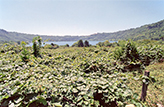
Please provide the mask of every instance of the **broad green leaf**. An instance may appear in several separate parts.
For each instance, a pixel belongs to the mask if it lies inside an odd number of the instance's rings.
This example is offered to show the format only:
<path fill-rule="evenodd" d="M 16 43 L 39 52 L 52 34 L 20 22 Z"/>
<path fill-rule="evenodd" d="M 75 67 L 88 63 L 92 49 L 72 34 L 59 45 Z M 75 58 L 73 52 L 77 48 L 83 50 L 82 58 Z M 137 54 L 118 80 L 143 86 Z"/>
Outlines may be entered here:
<path fill-rule="evenodd" d="M 73 93 L 77 93 L 79 91 L 75 88 L 73 88 L 72 91 Z"/>
<path fill-rule="evenodd" d="M 59 103 L 54 103 L 55 107 L 61 107 L 63 106 Z"/>
<path fill-rule="evenodd" d="M 99 105 L 99 101 L 94 101 L 94 103 L 95 107 L 99 107 L 100 103 Z"/>

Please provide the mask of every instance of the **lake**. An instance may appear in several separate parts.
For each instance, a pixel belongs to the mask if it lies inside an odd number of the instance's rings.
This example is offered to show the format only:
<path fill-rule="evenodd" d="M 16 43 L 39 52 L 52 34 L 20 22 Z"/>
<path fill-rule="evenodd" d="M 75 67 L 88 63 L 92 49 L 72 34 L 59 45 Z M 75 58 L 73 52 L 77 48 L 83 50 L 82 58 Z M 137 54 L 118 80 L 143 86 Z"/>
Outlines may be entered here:
<path fill-rule="evenodd" d="M 59 41 L 55 42 L 53 41 L 51 42 L 42 42 L 45 43 L 41 45 L 44 46 L 46 44 L 52 44 L 50 43 L 56 44 L 60 46 L 60 45 L 64 45 L 69 44 L 67 45 L 71 46 L 76 42 L 78 41 Z M 90 43 L 88 44 L 95 45 L 100 42 L 105 42 L 103 41 L 87 41 Z M 26 46 L 32 46 L 33 44 L 34 43 L 30 43 Z M 110 41 L 110 43 L 113 43 L 118 41 Z"/>

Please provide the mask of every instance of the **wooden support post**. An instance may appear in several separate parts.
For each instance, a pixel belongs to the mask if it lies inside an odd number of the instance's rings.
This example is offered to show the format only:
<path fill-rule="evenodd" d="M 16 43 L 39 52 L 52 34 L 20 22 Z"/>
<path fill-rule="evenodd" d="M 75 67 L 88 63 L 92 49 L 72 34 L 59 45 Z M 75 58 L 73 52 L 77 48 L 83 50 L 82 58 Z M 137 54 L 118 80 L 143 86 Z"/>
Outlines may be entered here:
<path fill-rule="evenodd" d="M 143 83 L 141 96 L 140 100 L 143 101 L 147 100 L 146 99 L 147 90 L 148 84 L 149 79 L 145 79 L 145 81 Z M 149 77 L 150 72 L 149 71 L 145 71 L 144 76 Z"/>

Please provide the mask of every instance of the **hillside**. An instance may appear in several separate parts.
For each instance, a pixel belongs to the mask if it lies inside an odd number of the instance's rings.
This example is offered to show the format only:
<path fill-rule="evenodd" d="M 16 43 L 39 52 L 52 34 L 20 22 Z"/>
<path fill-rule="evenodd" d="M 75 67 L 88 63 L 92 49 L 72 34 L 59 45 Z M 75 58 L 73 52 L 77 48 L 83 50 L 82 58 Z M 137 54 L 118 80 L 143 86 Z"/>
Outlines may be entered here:
<path fill-rule="evenodd" d="M 126 30 L 116 32 L 112 33 L 100 33 L 92 35 L 91 34 L 91 38 L 95 38 L 93 39 L 96 40 L 100 38 L 100 37 L 104 39 L 105 40 L 109 40 L 107 39 L 111 40 L 114 39 L 112 40 L 127 39 L 139 40 L 142 39 L 151 39 L 149 38 L 157 40 L 162 39 L 163 36 L 164 38 L 164 20 L 163 20 L 161 21 L 160 21 L 156 23 L 146 25 L 136 28 L 134 28 Z"/>
<path fill-rule="evenodd" d="M 54 41 L 76 41 L 80 39 L 93 41 L 106 40 L 115 40 L 126 39 L 124 40 L 131 39 L 136 40 L 145 39 L 149 39 L 160 40 L 160 39 L 164 40 L 164 20 L 161 20 L 161 21 L 151 24 L 146 25 L 136 28 L 134 28 L 126 30 L 116 32 L 112 33 L 98 33 L 90 35 L 84 36 L 55 36 L 39 35 L 27 34 L 23 33 L 11 32 L 5 31 L 7 30 L 0 29 L 0 41 L 32 41 L 32 38 L 36 36 L 41 36 L 43 39 L 44 40 L 48 39 Z"/>

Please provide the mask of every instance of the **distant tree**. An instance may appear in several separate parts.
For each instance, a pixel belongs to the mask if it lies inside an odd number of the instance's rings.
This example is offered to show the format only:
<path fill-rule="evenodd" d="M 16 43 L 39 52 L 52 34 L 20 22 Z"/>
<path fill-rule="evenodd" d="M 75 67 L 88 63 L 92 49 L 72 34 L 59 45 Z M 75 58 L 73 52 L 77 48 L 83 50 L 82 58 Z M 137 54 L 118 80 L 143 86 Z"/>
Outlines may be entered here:
<path fill-rule="evenodd" d="M 104 42 L 100 42 L 95 45 L 97 45 L 101 47 L 104 46 Z"/>
<path fill-rule="evenodd" d="M 78 42 L 76 42 L 71 46 L 74 47 L 78 47 Z"/>
<path fill-rule="evenodd" d="M 64 46 L 69 47 L 69 45 L 67 44 Z"/>
<path fill-rule="evenodd" d="M 82 40 L 79 40 L 78 43 L 78 47 L 83 47 L 84 45 Z"/>
<path fill-rule="evenodd" d="M 54 46 L 54 43 L 51 43 L 52 46 Z"/>
<path fill-rule="evenodd" d="M 46 49 L 52 49 L 54 47 L 50 44 L 45 44 L 43 48 Z"/>
<path fill-rule="evenodd" d="M 17 44 L 20 45 L 21 43 L 21 41 L 17 41 Z"/>
<path fill-rule="evenodd" d="M 111 44 L 107 39 L 104 43 L 104 46 L 111 46 Z"/>
<path fill-rule="evenodd" d="M 44 45 L 44 47 L 45 49 L 56 49 L 59 48 L 59 45 L 51 43 L 51 44 L 46 44 L 46 45 Z M 53 44 L 53 45 L 52 45 Z"/>
<path fill-rule="evenodd" d="M 104 43 L 105 44 L 109 44 L 110 43 L 107 39 Z"/>
<path fill-rule="evenodd" d="M 86 40 L 85 39 L 84 45 L 85 47 L 89 47 L 89 42 Z"/>
<path fill-rule="evenodd" d="M 161 38 L 164 42 L 164 36 L 160 37 L 160 40 Z"/>

